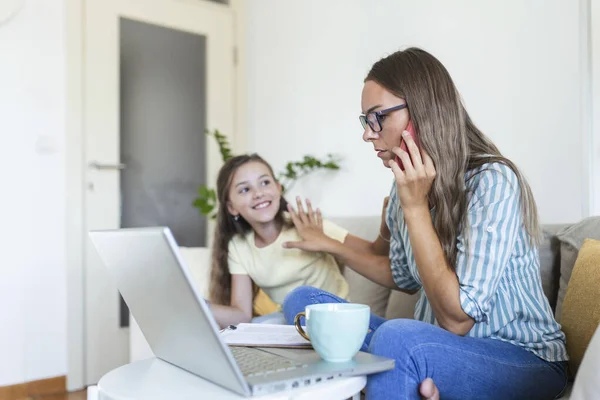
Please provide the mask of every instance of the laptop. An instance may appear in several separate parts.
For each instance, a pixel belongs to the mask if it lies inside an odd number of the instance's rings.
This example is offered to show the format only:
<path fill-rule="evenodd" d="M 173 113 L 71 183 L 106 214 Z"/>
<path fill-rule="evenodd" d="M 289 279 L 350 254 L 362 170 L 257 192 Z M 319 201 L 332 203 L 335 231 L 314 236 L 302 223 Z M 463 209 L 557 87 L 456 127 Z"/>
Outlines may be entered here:
<path fill-rule="evenodd" d="M 376 356 L 363 352 L 358 353 L 352 361 L 343 363 L 327 363 L 312 350 L 236 347 L 226 345 L 220 336 L 220 330 L 206 302 L 194 286 L 191 272 L 183 262 L 173 235 L 168 227 L 153 227 L 90 231 L 89 236 L 156 357 L 200 377 L 246 397 L 262 395 L 302 387 L 317 385 L 344 377 L 377 373 L 394 368 L 394 360 Z"/>

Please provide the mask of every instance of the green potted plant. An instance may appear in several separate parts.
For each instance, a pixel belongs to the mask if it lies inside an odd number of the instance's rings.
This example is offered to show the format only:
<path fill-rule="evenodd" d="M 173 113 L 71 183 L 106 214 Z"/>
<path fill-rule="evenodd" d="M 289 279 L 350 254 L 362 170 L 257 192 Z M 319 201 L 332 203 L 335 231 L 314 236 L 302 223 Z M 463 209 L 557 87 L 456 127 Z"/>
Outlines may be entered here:
<path fill-rule="evenodd" d="M 276 174 L 276 177 L 282 185 L 284 194 L 291 189 L 298 180 L 318 170 L 340 170 L 339 159 L 340 158 L 328 153 L 324 159 L 320 159 L 310 155 L 306 155 L 299 161 L 291 161 L 286 163 L 284 170 Z M 202 215 L 211 217 L 211 219 L 216 217 L 216 213 L 213 213 L 216 207 L 216 190 L 205 185 L 201 185 L 198 189 L 198 197 L 193 201 L 193 206 L 197 208 Z M 216 140 L 223 162 L 233 157 L 233 154 L 226 136 L 221 133 L 217 130 L 211 131 L 205 133 Z"/>

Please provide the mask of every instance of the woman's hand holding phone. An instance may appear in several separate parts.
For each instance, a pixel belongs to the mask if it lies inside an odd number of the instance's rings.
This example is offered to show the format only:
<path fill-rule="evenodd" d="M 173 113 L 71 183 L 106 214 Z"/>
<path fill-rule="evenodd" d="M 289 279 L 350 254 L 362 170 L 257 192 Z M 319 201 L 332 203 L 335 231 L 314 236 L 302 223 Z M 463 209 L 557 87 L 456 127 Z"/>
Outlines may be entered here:
<path fill-rule="evenodd" d="M 414 129 L 414 127 L 411 120 L 408 124 L 406 128 L 406 132 L 408 132 L 410 136 L 415 142 L 417 146 L 419 149 L 421 148 L 420 143 Z M 395 161 L 398 165 L 403 172 L 405 170 L 404 165 L 401 159 L 396 154 Z M 403 138 L 400 145 L 400 148 L 406 152 L 410 154 L 408 150 L 407 144 L 405 139 Z"/>
<path fill-rule="evenodd" d="M 396 162 L 390 162 L 390 166 L 395 176 L 398 195 L 403 211 L 406 213 L 415 208 L 420 208 L 429 211 L 428 195 L 436 175 L 435 167 L 431 158 L 424 150 L 420 148 L 413 132 L 407 129 L 403 134 L 402 146 L 391 149 L 396 155 Z"/>

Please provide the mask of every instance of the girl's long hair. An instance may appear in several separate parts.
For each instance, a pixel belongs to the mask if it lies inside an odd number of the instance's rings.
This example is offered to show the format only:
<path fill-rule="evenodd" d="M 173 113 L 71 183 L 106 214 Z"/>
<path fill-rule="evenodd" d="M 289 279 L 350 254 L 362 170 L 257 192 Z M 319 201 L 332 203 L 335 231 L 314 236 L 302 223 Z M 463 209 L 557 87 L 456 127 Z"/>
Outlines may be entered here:
<path fill-rule="evenodd" d="M 220 169 L 217 180 L 217 218 L 213 245 L 209 292 L 210 301 L 216 304 L 230 305 L 231 299 L 231 276 L 228 266 L 228 253 L 229 243 L 236 234 L 244 235 L 252 230 L 251 225 L 240 216 L 236 221 L 228 211 L 229 193 L 233 178 L 238 169 L 249 162 L 258 162 L 264 164 L 268 169 L 274 181 L 276 180 L 272 167 L 257 154 L 233 156 Z M 282 196 L 280 200 L 280 206 L 275 218 L 277 222 L 283 225 L 287 225 L 283 214 L 287 209 L 287 202 Z M 253 283 L 253 300 L 257 295 L 259 288 Z"/>
<path fill-rule="evenodd" d="M 449 265 L 454 271 L 458 254 L 457 239 L 462 230 L 468 229 L 467 212 L 467 195 L 465 177 L 466 172 L 490 163 L 501 163 L 509 167 L 516 175 L 519 183 L 522 214 L 525 227 L 530 236 L 532 245 L 538 244 L 541 236 L 537 209 L 531 189 L 526 180 L 514 163 L 504 157 L 495 145 L 475 125 L 464 107 L 459 93 L 446 69 L 438 59 L 424 50 L 415 47 L 394 53 L 376 62 L 364 81 L 374 81 L 396 96 L 405 99 L 414 126 L 424 149 L 431 157 L 437 171 L 429 196 L 430 203 L 436 207 L 434 225 Z"/>

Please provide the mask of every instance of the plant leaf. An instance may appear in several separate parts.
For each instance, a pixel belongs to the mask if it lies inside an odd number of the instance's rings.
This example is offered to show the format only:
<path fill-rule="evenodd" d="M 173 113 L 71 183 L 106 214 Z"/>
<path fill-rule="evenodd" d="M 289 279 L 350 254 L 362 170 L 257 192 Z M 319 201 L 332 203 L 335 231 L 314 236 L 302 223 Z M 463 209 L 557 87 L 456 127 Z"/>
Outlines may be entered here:
<path fill-rule="evenodd" d="M 216 129 L 213 131 L 206 130 L 206 135 L 214 137 L 217 143 L 223 162 L 225 162 L 233 157 L 232 152 L 229 141 L 226 135 L 222 134 L 219 130 Z"/>

